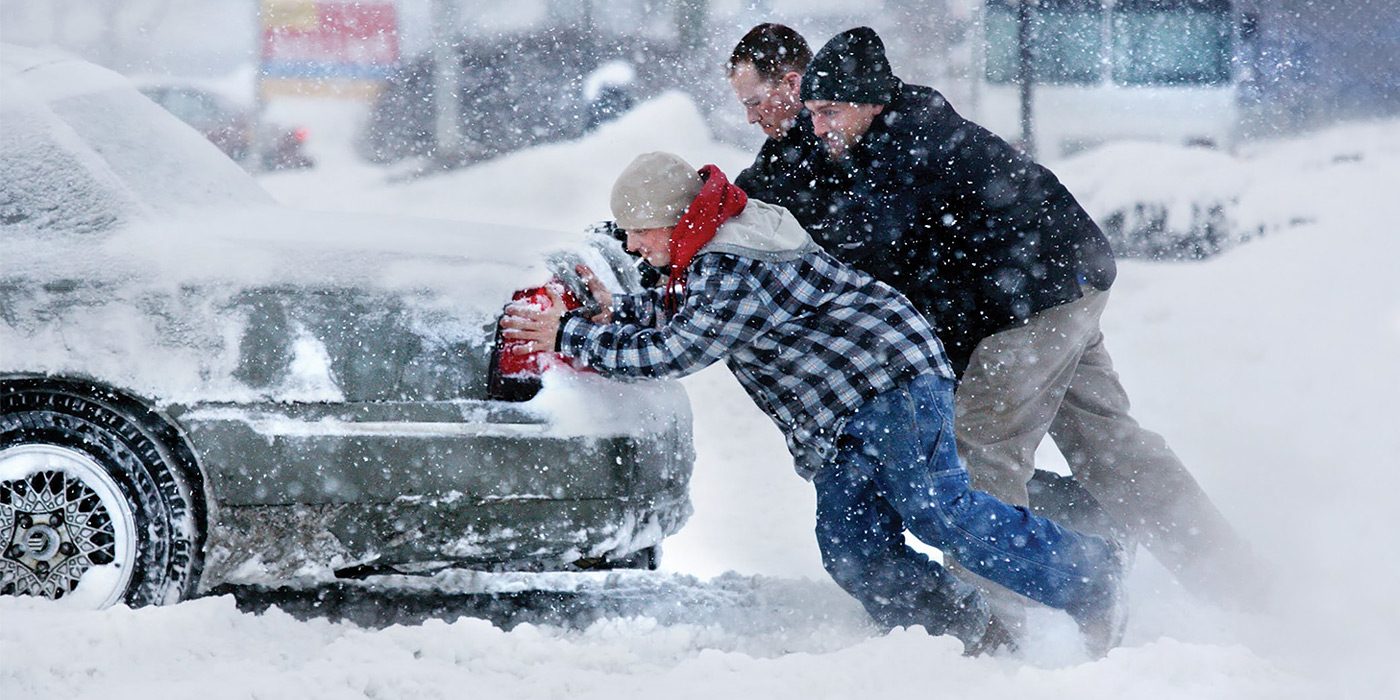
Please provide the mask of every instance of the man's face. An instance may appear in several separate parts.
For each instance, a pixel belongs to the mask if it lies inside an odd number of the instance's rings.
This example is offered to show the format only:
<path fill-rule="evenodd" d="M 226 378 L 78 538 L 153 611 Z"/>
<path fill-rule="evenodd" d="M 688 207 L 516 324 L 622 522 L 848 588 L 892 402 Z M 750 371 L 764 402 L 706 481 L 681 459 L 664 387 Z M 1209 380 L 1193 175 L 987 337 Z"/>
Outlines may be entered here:
<path fill-rule="evenodd" d="M 884 105 L 867 104 L 818 100 L 810 100 L 805 103 L 812 115 L 814 130 L 817 136 L 822 138 L 833 158 L 839 160 L 846 157 L 850 147 L 858 141 L 869 129 L 875 117 L 883 112 Z"/>
<path fill-rule="evenodd" d="M 751 62 L 739 62 L 728 79 L 736 96 L 744 108 L 748 122 L 758 124 L 769 138 L 782 139 L 795 122 L 802 108 L 799 98 L 802 75 L 796 72 L 789 72 L 774 81 L 764 80 Z"/>
<path fill-rule="evenodd" d="M 627 230 L 626 235 L 626 247 L 628 251 L 639 255 L 654 267 L 664 267 L 670 265 L 671 257 L 669 250 L 669 245 L 674 226 L 640 230 Z"/>

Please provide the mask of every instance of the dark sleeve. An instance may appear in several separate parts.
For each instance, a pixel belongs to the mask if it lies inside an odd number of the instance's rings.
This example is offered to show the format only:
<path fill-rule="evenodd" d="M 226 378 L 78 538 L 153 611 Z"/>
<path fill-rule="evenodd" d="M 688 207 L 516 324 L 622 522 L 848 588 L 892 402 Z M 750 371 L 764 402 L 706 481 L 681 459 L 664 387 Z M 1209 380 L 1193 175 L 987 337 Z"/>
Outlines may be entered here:
<path fill-rule="evenodd" d="M 929 232 L 923 230 L 922 222 L 928 200 L 938 197 L 928 160 L 920 150 L 906 147 L 902 139 L 881 149 L 882 153 L 897 153 L 895 157 L 876 156 L 848 186 L 832 193 L 822 219 L 808 228 L 814 238 L 837 258 L 863 270 L 910 296 L 921 270 L 928 268 Z"/>
<path fill-rule="evenodd" d="M 973 209 L 986 219 L 986 227 L 993 235 L 1017 236 L 1046 224 L 1050 215 L 1050 205 L 1071 197 L 1053 174 L 1016 150 L 997 136 L 974 124 L 966 123 L 961 128 L 956 147 L 948 155 L 948 169 L 952 179 L 966 184 L 958 194 L 970 200 Z"/>
<path fill-rule="evenodd" d="M 621 295 L 614 298 L 612 311 L 617 322 L 622 323 L 631 323 L 649 327 L 657 325 L 662 316 L 660 312 L 662 289 L 649 289 L 639 294 L 633 295 Z"/>
<path fill-rule="evenodd" d="M 769 189 L 772 179 L 772 158 L 770 152 L 773 140 L 767 139 L 752 163 L 734 178 L 734 184 L 745 191 L 749 197 L 771 203 Z"/>
<path fill-rule="evenodd" d="M 966 200 L 963 208 L 978 212 L 987 238 L 986 245 L 994 246 L 1000 252 L 999 261 L 1003 266 L 1017 267 L 1017 261 L 1035 261 L 1060 267 L 1071 277 L 1077 273 L 1100 289 L 1107 289 L 1113 280 L 1116 270 L 1111 249 L 1098 226 L 1069 191 L 1049 169 L 1035 162 L 983 128 L 970 123 L 965 128 L 970 134 L 954 154 L 951 166 L 958 179 L 969 184 L 958 194 Z"/>
<path fill-rule="evenodd" d="M 751 166 L 739 174 L 735 181 L 750 197 L 788 209 L 804 228 L 814 228 L 828 215 L 833 197 L 846 186 L 845 178 L 826 154 L 825 148 L 814 135 L 794 127 L 792 136 L 783 141 L 768 140 Z"/>
<path fill-rule="evenodd" d="M 753 163 L 742 171 L 734 178 L 734 184 L 752 198 L 759 199 L 766 202 L 760 195 L 762 191 L 762 181 L 761 162 L 763 158 L 762 150 Z"/>

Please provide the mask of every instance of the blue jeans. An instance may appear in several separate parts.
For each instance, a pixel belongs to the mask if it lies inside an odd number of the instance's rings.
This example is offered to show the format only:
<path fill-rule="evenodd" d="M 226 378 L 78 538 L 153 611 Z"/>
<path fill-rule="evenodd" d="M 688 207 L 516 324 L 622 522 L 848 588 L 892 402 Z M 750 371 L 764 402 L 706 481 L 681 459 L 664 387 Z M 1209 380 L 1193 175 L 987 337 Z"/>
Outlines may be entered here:
<path fill-rule="evenodd" d="M 850 418 L 839 440 L 836 460 L 819 471 L 814 480 L 817 491 L 817 534 L 825 568 L 841 587 L 860 601 L 875 620 L 888 626 L 922 625 L 933 634 L 951 633 L 965 641 L 978 640 L 987 620 L 986 604 L 974 587 L 953 577 L 942 566 L 904 544 L 903 530 L 956 558 L 965 568 L 1050 607 L 1073 610 L 1089 606 L 1111 585 L 1112 552 L 1105 539 L 1069 530 L 970 488 L 968 474 L 957 456 L 953 426 L 953 382 L 937 375 L 923 375 L 907 385 L 872 398 Z"/>

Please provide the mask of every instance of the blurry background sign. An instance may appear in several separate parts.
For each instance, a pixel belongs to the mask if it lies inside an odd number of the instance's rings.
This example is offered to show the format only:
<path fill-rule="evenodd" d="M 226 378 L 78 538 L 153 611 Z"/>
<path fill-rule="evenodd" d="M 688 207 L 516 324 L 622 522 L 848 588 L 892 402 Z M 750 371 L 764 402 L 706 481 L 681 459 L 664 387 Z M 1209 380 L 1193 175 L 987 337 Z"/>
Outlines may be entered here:
<path fill-rule="evenodd" d="M 366 96 L 373 93 L 380 82 L 398 65 L 400 56 L 397 16 L 394 2 L 387 0 L 262 0 L 260 16 L 261 31 L 260 72 L 263 92 L 331 92 Z"/>

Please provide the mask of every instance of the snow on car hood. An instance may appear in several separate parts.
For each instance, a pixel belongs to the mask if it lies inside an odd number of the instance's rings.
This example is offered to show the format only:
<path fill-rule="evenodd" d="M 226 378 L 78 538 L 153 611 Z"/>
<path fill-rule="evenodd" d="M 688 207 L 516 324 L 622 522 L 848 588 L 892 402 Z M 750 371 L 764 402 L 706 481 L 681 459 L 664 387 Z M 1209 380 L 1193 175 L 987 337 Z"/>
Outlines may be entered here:
<path fill-rule="evenodd" d="M 500 307 L 515 290 L 547 280 L 545 258 L 550 252 L 579 247 L 583 235 L 504 226 L 378 216 L 307 212 L 270 205 L 238 208 L 227 207 L 192 210 L 164 218 L 153 218 L 96 235 L 6 233 L 0 241 L 4 277 L 25 277 L 50 283 L 68 280 L 150 286 L 227 284 L 239 286 L 356 286 L 385 291 L 428 291 L 460 299 L 462 304 Z"/>
<path fill-rule="evenodd" d="M 6 371 L 88 375 L 166 401 L 267 399 L 309 401 L 343 401 L 334 377 L 308 375 L 327 372 L 325 363 L 298 363 L 300 374 L 275 387 L 252 388 L 237 373 L 247 316 L 229 310 L 249 306 L 245 295 L 271 290 L 306 296 L 355 294 L 345 303 L 395 304 L 410 318 L 409 329 L 429 342 L 486 346 L 497 315 L 516 289 L 542 284 L 551 274 L 545 261 L 550 252 L 581 247 L 581 235 L 501 226 L 296 211 L 274 206 L 193 210 L 94 234 L 5 232 L 0 241 L 0 339 Z M 320 351 L 308 331 L 297 343 L 313 355 Z"/>

